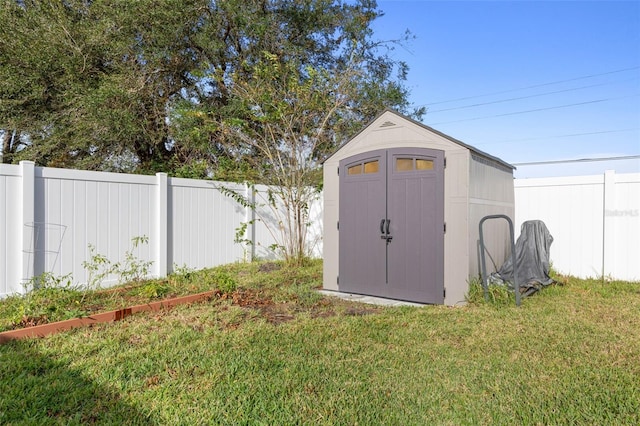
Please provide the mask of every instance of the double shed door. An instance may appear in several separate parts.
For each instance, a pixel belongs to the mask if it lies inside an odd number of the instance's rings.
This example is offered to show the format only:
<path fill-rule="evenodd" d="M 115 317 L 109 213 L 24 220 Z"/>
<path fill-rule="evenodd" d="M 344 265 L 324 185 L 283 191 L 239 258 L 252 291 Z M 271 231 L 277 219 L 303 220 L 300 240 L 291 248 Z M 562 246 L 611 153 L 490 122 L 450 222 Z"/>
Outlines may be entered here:
<path fill-rule="evenodd" d="M 372 151 L 340 160 L 339 247 L 339 287 L 341 291 L 424 303 L 443 304 L 444 297 L 444 151 L 418 148 L 396 148 Z"/>

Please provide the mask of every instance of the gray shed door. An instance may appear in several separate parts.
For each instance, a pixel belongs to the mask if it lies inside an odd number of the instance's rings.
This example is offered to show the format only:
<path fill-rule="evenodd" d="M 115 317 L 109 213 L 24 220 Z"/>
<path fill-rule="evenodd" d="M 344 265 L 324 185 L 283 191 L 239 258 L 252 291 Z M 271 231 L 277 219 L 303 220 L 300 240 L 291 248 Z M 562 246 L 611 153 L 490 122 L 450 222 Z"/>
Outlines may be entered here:
<path fill-rule="evenodd" d="M 341 291 L 427 303 L 440 304 L 444 302 L 444 156 L 442 151 L 416 148 L 396 148 L 373 151 L 346 158 L 340 162 L 339 255 L 339 287 Z"/>

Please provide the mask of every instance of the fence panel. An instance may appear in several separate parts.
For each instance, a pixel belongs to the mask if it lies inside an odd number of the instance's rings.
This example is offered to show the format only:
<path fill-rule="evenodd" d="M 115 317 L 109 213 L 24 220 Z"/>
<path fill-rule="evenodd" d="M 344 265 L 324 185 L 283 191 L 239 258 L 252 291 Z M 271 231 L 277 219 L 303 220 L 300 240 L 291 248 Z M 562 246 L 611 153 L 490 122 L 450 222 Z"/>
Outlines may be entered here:
<path fill-rule="evenodd" d="M 615 175 L 612 171 L 604 175 L 556 178 L 521 179 L 515 180 L 516 225 L 518 229 L 524 221 L 538 219 L 545 222 L 554 239 L 551 249 L 551 258 L 555 270 L 580 277 L 606 277 L 625 280 L 640 280 L 640 262 L 636 262 L 640 255 L 638 241 L 640 237 L 640 174 Z"/>
<path fill-rule="evenodd" d="M 200 180 L 169 178 L 169 198 L 168 265 L 170 272 L 176 267 L 185 267 L 197 269 L 243 260 L 245 257 L 241 245 L 234 243 L 235 231 L 246 218 L 245 208 L 219 190 L 221 186 L 243 194 L 245 190 L 243 185 Z"/>
<path fill-rule="evenodd" d="M 21 242 L 22 238 L 20 217 L 21 213 L 20 202 L 22 178 L 21 180 L 20 166 L 0 164 L 0 297 L 22 291 L 20 283 L 22 275 L 20 270 L 21 262 Z"/>
<path fill-rule="evenodd" d="M 607 255 L 605 259 L 606 265 L 610 265 L 610 270 L 604 272 L 606 277 L 609 273 L 614 277 L 620 277 L 624 279 L 640 281 L 640 174 L 629 174 L 625 175 L 616 175 L 612 184 L 613 188 L 613 199 L 610 204 L 615 208 L 605 207 L 605 224 L 606 230 L 605 235 L 607 239 L 605 247 Z"/>
<path fill-rule="evenodd" d="M 24 161 L 19 165 L 0 165 L 0 297 L 24 291 L 24 284 L 43 273 L 49 273 L 58 277 L 70 274 L 74 283 L 85 284 L 92 279 L 85 263 L 92 263 L 92 255 L 102 255 L 112 263 L 125 261 L 126 253 L 130 251 L 139 261 L 152 263 L 148 276 L 163 276 L 179 267 L 198 269 L 253 258 L 273 259 L 277 256 L 269 248 L 279 237 L 279 220 L 286 215 L 281 202 L 276 202 L 277 213 L 270 208 L 266 199 L 266 187 L 260 186 L 255 194 L 248 186 L 224 182 L 171 178 L 162 173 L 152 176 L 133 175 L 35 167 L 33 162 Z M 321 202 L 319 196 L 310 207 L 309 247 L 316 256 L 321 252 Z M 229 195 L 229 190 L 258 201 L 257 214 Z M 253 242 L 253 246 L 235 243 L 238 230 L 247 225 L 244 238 Z M 101 282 L 106 286 L 117 282 L 118 276 L 112 273 Z M 133 239 L 144 237 L 148 240 L 134 247 Z M 251 223 L 257 216 L 263 220 Z M 268 228 L 276 231 L 275 238 Z"/>
<path fill-rule="evenodd" d="M 272 191 L 273 203 L 268 194 L 269 187 L 264 185 L 256 185 L 253 194 L 253 201 L 256 207 L 252 217 L 255 221 L 253 255 L 256 259 L 273 259 L 277 257 L 275 252 L 269 247 L 273 244 L 281 244 L 284 236 L 282 231 L 287 229 L 287 219 L 295 224 L 295 217 L 287 211 L 278 191 Z M 305 241 L 307 253 L 313 257 L 322 257 L 322 193 L 315 193 L 310 196 L 311 200 L 308 207 L 308 216 Z"/>
<path fill-rule="evenodd" d="M 33 226 L 26 224 L 28 231 L 33 233 L 32 248 L 26 250 L 29 256 L 35 263 L 33 269 L 34 277 L 46 271 L 57 276 L 71 273 L 76 282 L 85 283 L 88 278 L 87 272 L 82 263 L 91 260 L 90 245 L 94 247 L 95 253 L 103 255 L 113 262 L 123 262 L 126 251 L 132 251 L 138 258 L 153 262 L 153 253 L 158 242 L 154 234 L 155 224 L 154 208 L 156 203 L 155 177 L 46 168 L 35 168 L 35 218 Z M 148 237 L 148 243 L 140 244 L 134 251 L 132 239 L 137 237 Z M 108 285 L 116 281 L 117 277 L 110 275 L 103 283 Z"/>
<path fill-rule="evenodd" d="M 275 205 L 270 201 L 268 193 L 270 187 L 263 185 L 254 185 L 251 201 L 255 206 L 255 212 L 251 212 L 251 217 L 248 219 L 254 221 L 251 250 L 253 259 L 272 260 L 278 256 L 271 245 L 281 244 L 281 230 L 284 224 L 280 222 L 284 219 L 284 207 L 282 201 L 277 196 L 274 200 Z"/>

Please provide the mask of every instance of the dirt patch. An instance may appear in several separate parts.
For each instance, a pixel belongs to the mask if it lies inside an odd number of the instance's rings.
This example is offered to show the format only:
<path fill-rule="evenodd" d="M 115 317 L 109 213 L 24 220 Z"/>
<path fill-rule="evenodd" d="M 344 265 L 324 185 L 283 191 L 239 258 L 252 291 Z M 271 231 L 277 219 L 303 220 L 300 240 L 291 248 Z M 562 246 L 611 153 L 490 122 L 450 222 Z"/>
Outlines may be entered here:
<path fill-rule="evenodd" d="M 275 302 L 260 289 L 241 289 L 229 294 L 224 294 L 218 293 L 216 296 L 221 300 L 228 300 L 234 305 L 253 310 L 261 317 L 271 324 L 278 325 L 294 320 L 297 314 L 303 312 L 308 312 L 311 318 L 327 318 L 339 315 L 334 309 L 334 303 L 328 299 L 322 299 L 312 306 L 303 307 L 295 304 L 284 302 Z M 347 316 L 359 316 L 370 315 L 379 313 L 379 309 L 363 307 L 349 307 L 340 314 Z"/>
<path fill-rule="evenodd" d="M 254 290 L 246 289 L 241 290 L 237 290 L 232 293 L 218 293 L 217 296 L 222 300 L 230 300 L 234 304 L 242 307 L 257 308 L 264 306 L 269 306 L 275 303 L 269 298 L 260 294 L 260 293 Z"/>
<path fill-rule="evenodd" d="M 271 324 L 278 325 L 294 320 L 299 312 L 308 312 L 311 318 L 327 318 L 337 315 L 330 307 L 332 303 L 325 299 L 320 300 L 317 305 L 304 308 L 295 304 L 284 302 L 275 302 L 261 291 L 256 289 L 242 289 L 229 294 L 223 294 L 219 295 L 219 300 L 228 300 L 234 305 L 253 310 L 261 317 Z"/>
<path fill-rule="evenodd" d="M 47 316 L 43 316 L 35 317 L 27 316 L 23 316 L 19 324 L 16 325 L 14 329 L 32 327 L 48 323 L 49 321 Z"/>
<path fill-rule="evenodd" d="M 284 323 L 292 320 L 296 317 L 290 311 L 290 307 L 286 304 L 277 304 L 270 298 L 262 294 L 260 291 L 248 289 L 242 289 L 229 294 L 224 294 L 219 297 L 223 300 L 226 299 L 231 301 L 235 305 L 249 309 L 255 309 L 270 323 L 276 325 Z"/>

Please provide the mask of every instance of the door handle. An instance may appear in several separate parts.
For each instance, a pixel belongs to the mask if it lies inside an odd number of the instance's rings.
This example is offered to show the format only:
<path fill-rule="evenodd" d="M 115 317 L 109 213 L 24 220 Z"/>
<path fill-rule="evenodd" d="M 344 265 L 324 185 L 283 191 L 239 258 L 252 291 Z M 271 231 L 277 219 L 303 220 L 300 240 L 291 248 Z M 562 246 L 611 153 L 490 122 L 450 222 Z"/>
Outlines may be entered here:
<path fill-rule="evenodd" d="M 381 239 L 385 239 L 388 243 L 393 238 L 390 234 L 389 236 L 390 228 L 390 220 L 388 219 L 383 219 L 380 224 L 381 238 Z M 386 225 L 386 230 L 385 227 L 385 223 Z"/>

